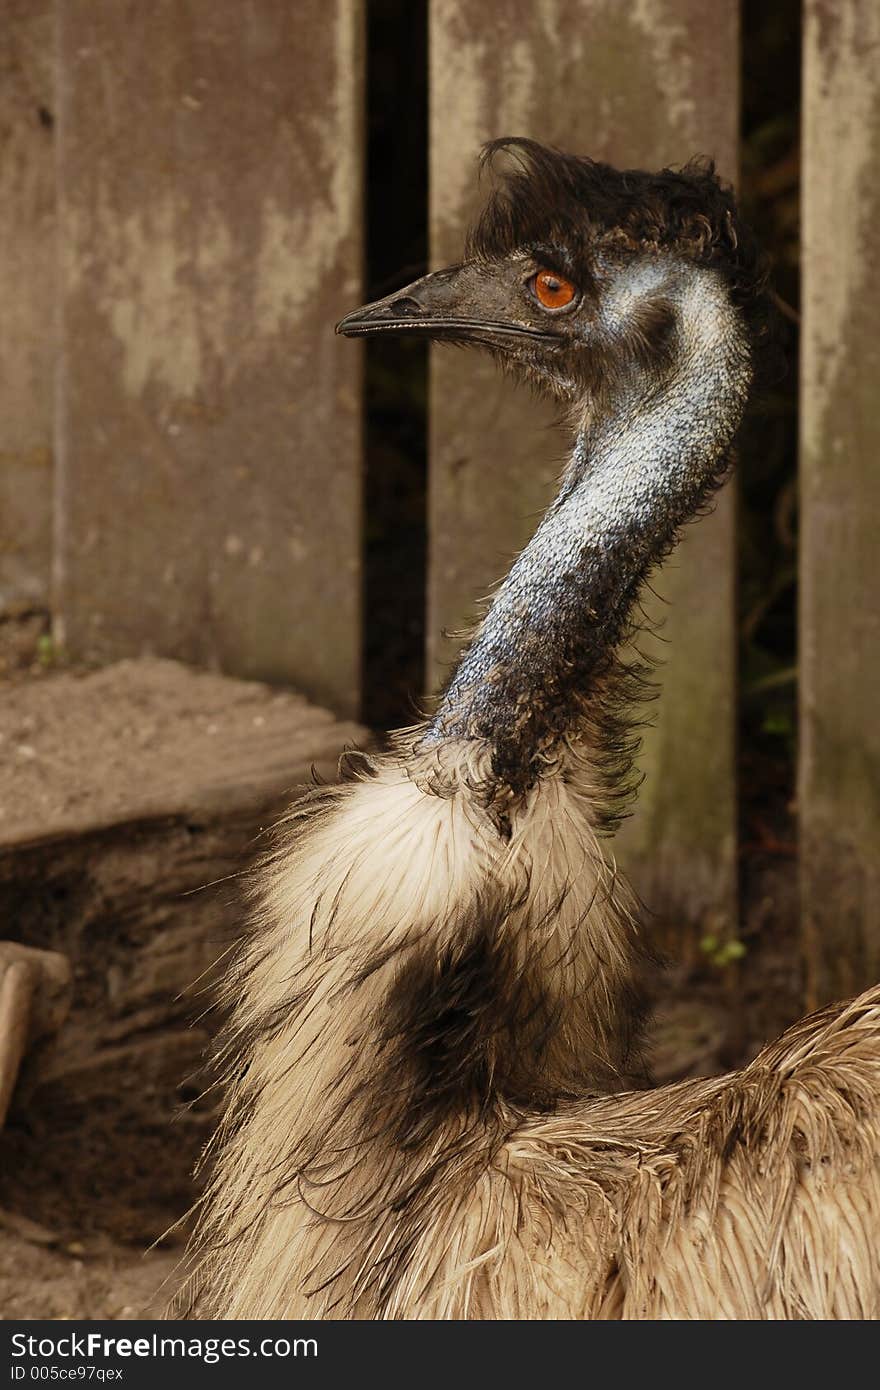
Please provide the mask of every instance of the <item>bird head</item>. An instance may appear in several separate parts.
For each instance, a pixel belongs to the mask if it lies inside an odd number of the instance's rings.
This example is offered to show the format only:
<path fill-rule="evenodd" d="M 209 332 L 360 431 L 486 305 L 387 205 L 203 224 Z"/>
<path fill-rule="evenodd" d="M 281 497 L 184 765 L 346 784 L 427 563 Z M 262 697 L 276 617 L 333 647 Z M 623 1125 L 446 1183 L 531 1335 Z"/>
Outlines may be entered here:
<path fill-rule="evenodd" d="M 767 334 L 764 261 L 738 215 L 732 191 L 720 182 L 711 163 L 693 162 L 681 169 L 650 173 L 620 170 L 520 138 L 493 141 L 483 151 L 483 164 L 491 166 L 497 181 L 467 240 L 463 262 L 431 273 L 387 297 L 352 312 L 336 326 L 346 336 L 406 335 L 484 347 L 516 373 L 568 406 L 592 400 L 633 373 L 667 373 L 687 346 L 687 327 L 682 321 L 689 290 L 701 281 L 732 306 L 744 329 L 743 341 L 754 356 Z"/>

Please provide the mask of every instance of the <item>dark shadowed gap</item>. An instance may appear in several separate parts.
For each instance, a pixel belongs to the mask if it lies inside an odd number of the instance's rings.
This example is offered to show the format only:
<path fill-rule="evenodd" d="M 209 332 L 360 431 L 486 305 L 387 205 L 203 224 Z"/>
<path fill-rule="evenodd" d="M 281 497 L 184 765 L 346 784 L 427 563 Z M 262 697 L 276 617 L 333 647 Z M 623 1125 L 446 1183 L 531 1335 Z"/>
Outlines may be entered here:
<path fill-rule="evenodd" d="M 763 392 L 744 429 L 739 468 L 739 800 L 745 934 L 764 930 L 760 914 L 774 923 L 795 922 L 794 864 L 796 829 L 794 805 L 797 709 L 797 563 L 798 328 L 790 318 L 782 320 L 786 374 Z M 796 315 L 800 299 L 800 176 L 801 0 L 780 0 L 770 7 L 761 0 L 744 0 L 742 11 L 742 136 L 741 185 L 744 210 L 772 258 L 774 288 Z"/>
<path fill-rule="evenodd" d="M 427 345 L 388 338 L 365 342 L 365 512 L 363 694 L 362 717 L 367 724 L 380 730 L 411 722 L 423 693 L 427 466 Z M 368 0 L 367 19 L 366 297 L 373 300 L 425 272 L 428 258 L 428 137 L 427 0 Z"/>

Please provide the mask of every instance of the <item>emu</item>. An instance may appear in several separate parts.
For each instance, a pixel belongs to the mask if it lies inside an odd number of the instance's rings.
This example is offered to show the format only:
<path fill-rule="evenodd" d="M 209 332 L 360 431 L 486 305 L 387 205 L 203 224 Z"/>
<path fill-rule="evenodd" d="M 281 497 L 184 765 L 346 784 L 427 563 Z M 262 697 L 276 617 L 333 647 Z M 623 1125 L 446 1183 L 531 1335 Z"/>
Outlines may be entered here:
<path fill-rule="evenodd" d="M 315 789 L 293 808 L 257 881 L 253 929 L 227 979 L 232 1015 L 222 1054 L 230 1092 L 195 1238 L 192 1308 L 206 1317 L 243 1318 L 866 1318 L 880 1313 L 880 988 L 803 1020 L 737 1074 L 645 1090 L 632 1088 L 639 1073 L 635 969 L 641 949 L 631 894 L 601 847 L 627 800 L 635 741 L 628 715 L 644 674 L 624 657 L 640 586 L 725 476 L 750 387 L 769 340 L 765 267 L 728 191 L 707 164 L 657 174 L 626 172 L 513 138 L 487 148 L 507 165 L 471 235 L 464 259 L 344 318 L 337 330 L 351 337 L 392 332 L 480 346 L 561 404 L 574 441 L 557 496 L 477 627 L 431 718 L 393 736 L 384 756 L 349 755 L 341 785 Z"/>

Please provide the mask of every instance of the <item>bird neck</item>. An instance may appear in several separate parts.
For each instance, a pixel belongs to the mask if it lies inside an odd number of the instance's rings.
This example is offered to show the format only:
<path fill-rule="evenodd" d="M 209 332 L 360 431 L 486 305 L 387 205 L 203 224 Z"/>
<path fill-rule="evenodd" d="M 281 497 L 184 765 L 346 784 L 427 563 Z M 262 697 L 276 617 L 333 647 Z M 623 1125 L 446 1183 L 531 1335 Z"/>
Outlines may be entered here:
<path fill-rule="evenodd" d="M 635 364 L 617 374 L 615 392 L 581 420 L 559 493 L 525 551 L 518 557 L 452 677 L 426 735 L 426 746 L 447 740 L 481 740 L 486 747 L 494 779 L 514 794 L 523 792 L 557 761 L 559 748 L 602 727 L 619 644 L 627 634 L 637 593 L 652 567 L 670 551 L 682 524 L 698 510 L 722 477 L 751 382 L 750 356 L 744 328 L 719 278 L 696 270 L 671 292 L 677 315 L 675 348 L 662 375 Z"/>

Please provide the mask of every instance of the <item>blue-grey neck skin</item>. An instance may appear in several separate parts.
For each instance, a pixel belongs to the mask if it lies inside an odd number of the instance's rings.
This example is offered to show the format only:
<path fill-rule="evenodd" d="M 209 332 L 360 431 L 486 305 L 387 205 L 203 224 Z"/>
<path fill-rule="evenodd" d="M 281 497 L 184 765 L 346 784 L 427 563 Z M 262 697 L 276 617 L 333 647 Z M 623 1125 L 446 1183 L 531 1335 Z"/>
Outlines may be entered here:
<path fill-rule="evenodd" d="M 624 335 L 635 305 L 660 292 L 676 311 L 675 342 L 662 375 L 632 361 L 621 369 L 599 408 L 585 407 L 561 488 L 525 551 L 517 558 L 451 680 L 426 734 L 426 743 L 459 738 L 487 740 L 496 776 L 517 791 L 525 788 L 539 775 L 541 763 L 560 741 L 577 733 L 597 680 L 604 674 L 624 633 L 641 583 L 674 543 L 679 527 L 695 513 L 719 480 L 743 411 L 751 379 L 750 354 L 745 332 L 720 277 L 714 272 L 661 257 L 626 268 L 603 297 L 597 329 L 606 352 Z"/>

